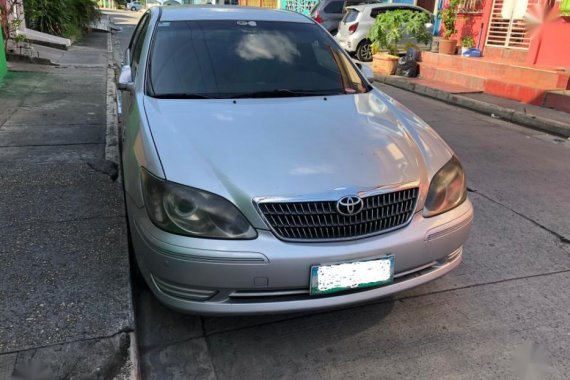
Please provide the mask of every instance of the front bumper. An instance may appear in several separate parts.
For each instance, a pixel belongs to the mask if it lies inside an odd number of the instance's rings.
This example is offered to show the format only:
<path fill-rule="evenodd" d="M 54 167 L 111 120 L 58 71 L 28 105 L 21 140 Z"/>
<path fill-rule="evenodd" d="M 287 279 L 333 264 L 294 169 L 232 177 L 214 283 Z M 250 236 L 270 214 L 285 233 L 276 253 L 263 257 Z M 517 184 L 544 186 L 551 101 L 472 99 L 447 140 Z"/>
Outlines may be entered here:
<path fill-rule="evenodd" d="M 473 209 L 469 200 L 450 212 L 431 218 L 423 218 L 421 212 L 414 215 L 412 222 L 404 228 L 389 233 L 355 241 L 328 243 L 291 243 L 280 241 L 269 231 L 259 230 L 259 236 L 256 240 L 235 241 L 192 238 L 174 235 L 163 231 L 154 226 L 147 217 L 144 208 L 138 210 L 129 200 L 129 218 L 134 249 L 142 273 L 154 294 L 163 303 L 176 310 L 200 314 L 219 315 L 271 313 L 303 311 L 323 309 L 363 302 L 390 295 L 431 281 L 449 272 L 461 262 L 463 245 L 469 234 L 473 216 Z M 392 254 L 395 258 L 395 280 L 392 284 L 376 288 L 357 290 L 323 296 L 309 296 L 310 269 L 312 265 L 368 259 Z"/>

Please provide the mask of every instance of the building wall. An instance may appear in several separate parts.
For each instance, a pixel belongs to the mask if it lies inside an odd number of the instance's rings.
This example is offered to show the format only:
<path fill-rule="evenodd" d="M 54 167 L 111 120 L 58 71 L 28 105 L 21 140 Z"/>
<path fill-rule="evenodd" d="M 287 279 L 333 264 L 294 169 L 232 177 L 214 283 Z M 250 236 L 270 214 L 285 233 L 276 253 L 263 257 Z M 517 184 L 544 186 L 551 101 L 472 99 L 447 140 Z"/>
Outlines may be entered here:
<path fill-rule="evenodd" d="M 561 17 L 559 9 L 562 1 L 557 1 L 551 13 L 551 21 L 545 23 L 532 40 L 527 58 L 527 63 L 543 66 L 552 66 L 557 67 L 570 68 L 570 54 L 569 50 L 570 44 L 570 17 Z"/>
<path fill-rule="evenodd" d="M 453 38 L 460 42 L 463 37 L 467 36 L 471 36 L 475 39 L 476 47 L 478 44 L 482 50 L 484 47 L 493 0 L 479 0 L 477 1 L 466 1 L 467 7 L 461 10 L 458 14 L 456 21 L 455 27 L 458 32 Z M 448 0 L 440 2 L 439 6 L 441 7 L 448 5 Z M 440 35 L 443 35 L 444 29 L 442 22 L 440 25 Z M 441 9 L 437 12 L 440 13 Z"/>
<path fill-rule="evenodd" d="M 245 6 L 260 7 L 274 9 L 278 8 L 279 4 L 278 0 L 239 0 L 239 5 Z"/>

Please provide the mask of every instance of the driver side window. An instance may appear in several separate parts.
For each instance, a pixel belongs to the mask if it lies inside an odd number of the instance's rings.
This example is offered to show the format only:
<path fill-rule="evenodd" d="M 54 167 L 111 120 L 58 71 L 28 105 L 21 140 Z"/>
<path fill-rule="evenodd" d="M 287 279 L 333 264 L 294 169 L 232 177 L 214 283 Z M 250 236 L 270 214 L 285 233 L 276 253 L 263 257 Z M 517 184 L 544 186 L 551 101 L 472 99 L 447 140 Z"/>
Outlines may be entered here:
<path fill-rule="evenodd" d="M 134 79 L 139 68 L 140 60 L 141 55 L 144 42 L 150 19 L 147 13 L 143 18 L 139 24 L 130 45 L 130 59 L 131 71 L 133 79 Z"/>

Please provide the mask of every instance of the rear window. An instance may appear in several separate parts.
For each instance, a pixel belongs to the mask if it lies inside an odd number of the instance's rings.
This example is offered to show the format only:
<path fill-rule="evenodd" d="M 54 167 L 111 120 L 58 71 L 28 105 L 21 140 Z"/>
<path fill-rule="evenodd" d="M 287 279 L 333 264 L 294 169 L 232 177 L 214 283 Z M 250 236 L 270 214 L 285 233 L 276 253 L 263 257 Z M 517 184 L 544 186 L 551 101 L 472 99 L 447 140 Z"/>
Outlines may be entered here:
<path fill-rule="evenodd" d="M 394 9 L 379 8 L 375 8 L 371 10 L 371 12 L 370 16 L 373 18 L 377 18 L 379 14 L 384 13 L 387 11 L 394 10 Z"/>
<path fill-rule="evenodd" d="M 350 23 L 356 21 L 358 17 L 359 13 L 359 11 L 355 9 L 348 9 L 343 19 L 343 22 L 346 23 Z"/>
<path fill-rule="evenodd" d="M 325 7 L 324 11 L 327 13 L 334 13 L 341 14 L 344 6 L 344 1 L 333 1 Z"/>

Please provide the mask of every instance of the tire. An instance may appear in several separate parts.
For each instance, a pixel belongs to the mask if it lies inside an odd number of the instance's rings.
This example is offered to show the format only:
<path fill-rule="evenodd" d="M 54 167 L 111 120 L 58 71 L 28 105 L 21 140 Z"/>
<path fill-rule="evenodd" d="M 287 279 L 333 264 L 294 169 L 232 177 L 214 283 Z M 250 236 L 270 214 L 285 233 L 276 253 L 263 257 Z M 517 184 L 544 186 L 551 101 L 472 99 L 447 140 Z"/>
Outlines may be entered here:
<path fill-rule="evenodd" d="M 357 59 L 364 62 L 368 62 L 372 61 L 372 56 L 371 45 L 369 41 L 368 40 L 364 40 L 359 44 L 356 51 L 356 55 Z"/>
<path fill-rule="evenodd" d="M 135 255 L 131 236 L 130 227 L 127 220 L 127 229 L 129 257 L 131 273 L 131 282 L 136 288 L 141 289 L 150 290 L 150 289 L 142 273 Z"/>
<path fill-rule="evenodd" d="M 137 10 L 136 7 L 133 6 L 133 8 L 132 6 L 130 10 L 132 11 L 136 11 Z"/>

